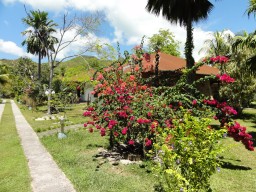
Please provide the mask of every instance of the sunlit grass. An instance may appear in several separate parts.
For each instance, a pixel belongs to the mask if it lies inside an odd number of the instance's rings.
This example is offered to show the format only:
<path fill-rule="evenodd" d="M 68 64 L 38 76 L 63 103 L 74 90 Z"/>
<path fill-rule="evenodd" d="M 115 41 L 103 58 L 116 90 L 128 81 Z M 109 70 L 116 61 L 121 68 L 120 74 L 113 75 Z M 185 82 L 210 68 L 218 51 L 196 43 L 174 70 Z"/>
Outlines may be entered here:
<path fill-rule="evenodd" d="M 3 114 L 2 119 L 0 123 L 0 192 L 27 192 L 31 191 L 30 184 L 30 177 L 26 158 L 25 157 L 22 148 L 20 144 L 20 140 L 17 134 L 14 118 L 12 112 L 11 106 L 9 102 L 7 102 Z"/>
<path fill-rule="evenodd" d="M 53 129 L 59 128 L 60 126 L 59 120 L 58 117 L 66 115 L 64 116 L 68 119 L 66 119 L 65 124 L 66 126 L 75 124 L 79 124 L 84 123 L 85 119 L 83 115 L 83 110 L 86 105 L 85 103 L 80 103 L 82 104 L 72 104 L 65 112 L 61 112 L 57 114 L 52 114 L 57 118 L 54 120 L 50 120 L 36 121 L 35 119 L 47 116 L 46 111 L 47 113 L 47 109 L 46 106 L 40 107 L 36 110 L 30 110 L 26 107 L 22 105 L 19 104 L 21 111 L 29 123 L 36 132 L 41 132 Z"/>
<path fill-rule="evenodd" d="M 77 191 L 84 192 L 104 192 L 102 191 L 114 192 L 118 191 L 123 192 L 132 192 L 130 191 L 146 192 L 153 191 L 153 187 L 155 183 L 153 174 L 147 173 L 146 168 L 142 168 L 138 165 L 122 165 L 114 166 L 112 165 L 104 159 L 95 161 L 93 156 L 98 153 L 99 147 L 107 147 L 107 138 L 99 136 L 99 133 L 89 133 L 88 130 L 80 130 L 76 132 L 74 131 L 68 133 L 68 137 L 62 140 L 58 140 L 56 135 L 44 137 L 41 140 L 53 156 L 60 167 L 65 173 L 74 185 Z M 101 165 L 97 170 L 100 163 Z"/>

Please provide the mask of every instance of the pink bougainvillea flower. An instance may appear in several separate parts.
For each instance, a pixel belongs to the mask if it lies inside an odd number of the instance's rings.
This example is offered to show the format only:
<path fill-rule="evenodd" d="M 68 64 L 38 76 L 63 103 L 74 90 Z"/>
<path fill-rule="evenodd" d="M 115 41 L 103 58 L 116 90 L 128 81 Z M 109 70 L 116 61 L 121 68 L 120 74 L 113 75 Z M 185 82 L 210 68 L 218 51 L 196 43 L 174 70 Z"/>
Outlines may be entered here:
<path fill-rule="evenodd" d="M 231 83 L 235 82 L 235 79 L 230 77 L 229 75 L 225 74 L 221 75 L 217 74 L 216 77 L 221 81 L 225 83 Z"/>
<path fill-rule="evenodd" d="M 134 81 L 135 80 L 135 76 L 134 75 L 130 75 L 129 79 L 130 81 Z"/>
<path fill-rule="evenodd" d="M 197 105 L 197 100 L 193 100 L 192 103 L 193 106 Z"/>
<path fill-rule="evenodd" d="M 91 111 L 85 111 L 83 114 L 83 116 L 91 116 Z"/>
<path fill-rule="evenodd" d="M 119 135 L 119 133 L 115 131 L 114 134 L 115 137 L 118 137 Z"/>
<path fill-rule="evenodd" d="M 145 141 L 145 145 L 146 147 L 150 147 L 152 145 L 152 141 L 150 139 L 146 138 Z"/>
<path fill-rule="evenodd" d="M 127 134 L 128 128 L 126 127 L 125 126 L 122 130 L 122 134 L 125 135 Z"/>
<path fill-rule="evenodd" d="M 94 108 L 92 107 L 88 107 L 87 110 L 90 111 L 94 111 Z"/>
<path fill-rule="evenodd" d="M 134 139 L 133 141 L 132 139 L 128 141 L 129 146 L 130 145 L 134 145 L 135 144 Z"/>
<path fill-rule="evenodd" d="M 102 128 L 101 127 L 100 132 L 101 136 L 105 136 L 106 134 L 106 129 Z"/>
<path fill-rule="evenodd" d="M 98 82 L 99 81 L 104 79 L 103 75 L 100 73 L 99 74 L 97 78 Z"/>

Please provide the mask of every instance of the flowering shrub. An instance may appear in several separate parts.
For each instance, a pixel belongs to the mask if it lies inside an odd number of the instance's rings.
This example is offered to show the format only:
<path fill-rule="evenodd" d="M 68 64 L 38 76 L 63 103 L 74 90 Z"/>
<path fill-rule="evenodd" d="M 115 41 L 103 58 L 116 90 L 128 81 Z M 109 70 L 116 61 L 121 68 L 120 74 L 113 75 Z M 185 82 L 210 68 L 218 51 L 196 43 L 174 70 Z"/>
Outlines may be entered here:
<path fill-rule="evenodd" d="M 217 112 L 215 116 L 214 117 L 215 120 L 219 120 L 220 122 L 220 126 L 226 128 L 228 132 L 228 135 L 232 137 L 236 141 L 242 141 L 242 142 L 248 150 L 254 151 L 253 143 L 252 141 L 252 137 L 250 134 L 246 133 L 246 128 L 241 126 L 239 123 L 235 122 L 233 122 L 232 117 L 233 115 L 237 115 L 237 111 L 232 107 L 226 104 L 228 103 L 224 102 L 219 102 L 216 100 L 204 100 L 203 102 L 206 104 L 211 106 L 215 108 Z"/>
<path fill-rule="evenodd" d="M 226 130 L 222 129 L 218 130 L 214 130 L 208 125 L 212 120 L 205 118 L 199 119 L 201 118 L 194 117 L 187 113 L 185 113 L 182 119 L 173 119 L 173 125 L 175 127 L 171 129 L 167 128 L 158 128 L 159 135 L 157 137 L 157 142 L 154 146 L 158 153 L 158 162 L 155 168 L 155 170 L 160 178 L 160 186 L 157 187 L 159 191 L 210 191 L 210 176 L 220 168 L 218 156 L 222 150 L 218 142 L 222 137 Z"/>
<path fill-rule="evenodd" d="M 98 95 L 99 104 L 94 104 L 94 108 L 90 107 L 84 112 L 84 116 L 90 116 L 93 121 L 85 123 L 85 127 L 89 126 L 89 131 L 93 132 L 95 128 L 99 130 L 101 136 L 109 135 L 110 148 L 118 147 L 124 144 L 129 147 L 130 152 L 144 154 L 145 150 L 150 149 L 155 141 L 157 127 L 172 127 L 172 119 L 179 118 L 183 118 L 183 112 L 179 109 L 183 106 L 191 115 L 203 117 L 210 117 L 213 111 L 205 106 L 209 105 L 217 109 L 217 113 L 214 119 L 219 119 L 222 127 L 229 122 L 232 115 L 236 115 L 236 111 L 225 102 L 221 103 L 215 100 L 202 100 L 202 95 L 192 86 L 186 84 L 186 72 L 173 87 L 162 87 L 154 88 L 144 84 L 141 75 L 143 68 L 141 61 L 144 59 L 148 60 L 148 54 L 143 53 L 142 46 L 137 46 L 133 49 L 135 53 L 130 56 L 126 54 L 127 58 L 122 62 L 116 62 L 111 66 L 96 74 L 94 78 L 97 83 L 92 94 Z M 226 74 L 219 76 L 221 81 L 232 82 L 232 78 L 228 78 Z M 130 70 L 126 71 L 128 62 Z M 204 63 L 196 65 L 197 68 Z M 221 58 L 223 62 L 228 60 Z"/>
<path fill-rule="evenodd" d="M 223 75 L 219 75 L 219 74 L 216 75 L 217 79 L 218 79 L 222 82 L 227 83 L 231 83 L 235 82 L 235 79 L 230 77 L 230 76 L 224 73 Z"/>

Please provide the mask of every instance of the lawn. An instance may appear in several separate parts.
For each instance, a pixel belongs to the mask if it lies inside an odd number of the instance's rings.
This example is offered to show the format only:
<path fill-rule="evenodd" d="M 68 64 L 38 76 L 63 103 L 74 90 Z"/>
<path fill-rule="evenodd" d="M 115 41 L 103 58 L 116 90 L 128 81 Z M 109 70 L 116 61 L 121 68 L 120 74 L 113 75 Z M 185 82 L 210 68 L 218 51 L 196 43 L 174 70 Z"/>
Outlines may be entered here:
<path fill-rule="evenodd" d="M 128 191 L 153 191 L 153 187 L 156 181 L 152 173 L 146 168 L 142 168 L 138 165 L 122 165 L 114 166 L 104 160 L 99 160 L 95 161 L 94 155 L 98 153 L 98 149 L 107 145 L 107 137 L 99 137 L 99 133 L 94 133 L 92 134 L 82 128 L 77 131 L 69 131 L 67 139 L 62 140 L 58 140 L 56 135 L 43 137 L 41 140 L 48 150 L 52 155 L 61 168 L 72 182 L 77 190 L 78 191 Z M 223 164 L 220 171 L 213 175 L 211 179 L 211 184 L 213 191 L 220 192 L 225 192 L 229 191 L 236 192 L 256 192 L 256 152 L 252 152 L 245 149 L 242 143 L 238 143 L 229 138 L 225 138 L 221 141 L 226 149 L 226 151 L 222 155 Z M 247 127 L 248 132 L 252 134 L 255 140 L 256 126 L 256 109 L 245 109 L 242 119 L 237 119 L 240 124 Z M 78 119 L 82 115 L 78 114 Z M 32 126 L 36 126 L 35 122 Z M 99 169 L 96 168 L 100 165 Z"/>
<path fill-rule="evenodd" d="M 149 173 L 147 168 L 140 168 L 143 166 L 137 165 L 122 165 L 114 166 L 107 162 L 105 159 L 95 160 L 94 155 L 99 153 L 98 149 L 107 145 L 107 138 L 99 136 L 99 133 L 90 133 L 86 130 L 80 129 L 81 130 L 68 132 L 68 138 L 61 140 L 57 139 L 56 135 L 44 137 L 41 140 L 61 168 L 74 185 L 77 191 L 100 192 L 104 191 L 113 192 L 119 191 L 126 192 L 136 191 L 145 192 L 153 191 L 154 179 L 153 175 Z"/>
<path fill-rule="evenodd" d="M 57 128 L 61 127 L 60 126 L 60 125 L 58 117 L 63 116 L 64 116 L 64 112 L 60 112 L 59 114 L 54 114 L 51 116 L 55 116 L 57 118 L 54 120 L 35 121 L 35 119 L 40 118 L 46 116 L 47 109 L 46 106 L 38 107 L 38 109 L 36 110 L 28 110 L 28 108 L 23 105 L 19 104 L 17 105 L 20 107 L 21 111 L 29 123 L 36 132 L 41 132 Z M 84 123 L 85 119 L 82 114 L 83 114 L 83 110 L 86 105 L 85 103 L 80 103 L 82 104 L 73 104 L 66 110 L 65 111 L 65 115 L 67 119 L 65 122 L 66 126 L 67 125 L 79 124 Z"/>
<path fill-rule="evenodd" d="M 25 157 L 22 148 L 20 144 L 20 140 L 17 134 L 14 118 L 12 112 L 11 106 L 9 102 L 7 102 L 3 113 L 2 119 L 0 123 L 0 155 L 1 153 L 0 160 L 0 192 L 27 192 L 31 191 L 30 182 L 30 178 L 29 171 L 26 158 Z"/>

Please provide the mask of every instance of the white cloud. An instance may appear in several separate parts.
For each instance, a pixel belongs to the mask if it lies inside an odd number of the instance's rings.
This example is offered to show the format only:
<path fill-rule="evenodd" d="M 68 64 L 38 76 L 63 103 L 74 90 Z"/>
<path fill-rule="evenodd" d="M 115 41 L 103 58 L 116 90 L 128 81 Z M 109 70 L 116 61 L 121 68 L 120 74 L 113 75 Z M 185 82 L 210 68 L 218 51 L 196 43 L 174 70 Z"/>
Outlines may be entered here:
<path fill-rule="evenodd" d="M 114 37 L 111 42 L 119 41 L 120 44 L 131 45 L 139 44 L 143 35 L 150 36 L 153 34 L 157 33 L 160 28 L 164 29 L 168 29 L 173 32 L 177 40 L 181 42 L 180 50 L 182 54 L 184 51 L 184 45 L 186 38 L 186 32 L 184 28 L 177 25 L 172 24 L 164 19 L 160 17 L 156 17 L 155 15 L 148 13 L 145 9 L 146 3 L 147 5 L 147 0 L 104 0 L 106 1 L 100 0 L 54 0 L 54 4 L 52 0 L 16 0 L 17 1 L 31 6 L 35 9 L 49 10 L 59 12 L 57 11 L 70 10 L 68 9 L 75 10 L 74 9 L 87 12 L 100 11 L 105 13 L 107 22 L 113 27 L 114 31 Z M 210 31 L 203 31 L 200 27 L 195 27 L 194 32 L 194 40 L 195 48 L 193 53 L 196 60 L 203 56 L 198 54 L 198 52 L 203 45 L 203 43 L 209 36 Z M 15 0 L 4 0 L 5 3 L 14 2 Z"/>
<path fill-rule="evenodd" d="M 0 40 L 0 52 L 6 53 L 9 54 L 16 56 L 23 57 L 21 56 L 33 57 L 31 54 L 24 52 L 24 50 L 20 47 L 16 45 L 17 44 L 11 41 L 5 41 L 1 39 Z"/>
<path fill-rule="evenodd" d="M 75 40 L 73 39 L 76 35 L 76 30 L 74 29 L 71 30 L 67 31 L 63 37 L 63 39 L 62 43 L 64 43 L 62 47 L 61 45 L 61 48 L 65 46 L 67 41 L 68 42 L 73 41 L 70 45 L 66 47 L 58 53 L 57 58 L 59 60 L 60 60 L 66 57 L 83 53 L 86 50 L 93 44 L 97 43 L 98 40 L 101 44 L 107 43 L 108 44 L 112 43 L 106 38 L 100 38 L 91 33 L 86 36 L 78 35 Z M 60 32 L 58 31 L 55 35 L 59 40 L 60 38 Z M 87 53 L 90 52 L 90 48 L 87 52 Z"/>

